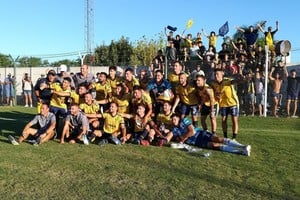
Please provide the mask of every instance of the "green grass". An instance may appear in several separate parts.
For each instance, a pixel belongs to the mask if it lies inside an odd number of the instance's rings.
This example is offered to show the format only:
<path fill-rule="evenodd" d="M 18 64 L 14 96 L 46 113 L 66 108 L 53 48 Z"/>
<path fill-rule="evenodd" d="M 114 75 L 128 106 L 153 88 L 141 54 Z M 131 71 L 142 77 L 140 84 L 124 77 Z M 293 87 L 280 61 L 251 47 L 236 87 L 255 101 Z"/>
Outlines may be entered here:
<path fill-rule="evenodd" d="M 241 143 L 252 144 L 252 152 L 251 157 L 242 156 L 210 150 L 212 154 L 209 158 L 202 157 L 200 153 L 193 154 L 169 148 L 147 147 L 132 145 L 124 145 L 120 146 L 108 145 L 101 147 L 94 145 L 85 146 L 80 144 L 71 145 L 67 144 L 61 145 L 56 141 L 51 141 L 38 147 L 25 143 L 19 146 L 14 146 L 8 143 L 6 137 L 10 134 L 18 136 L 27 122 L 33 117 L 35 109 L 18 107 L 13 108 L 5 107 L 0 107 L 0 127 L 1 131 L 0 138 L 0 199 L 7 199 L 300 199 L 300 156 L 299 152 L 300 142 L 300 119 L 244 117 L 240 117 L 240 129 L 238 139 Z"/>

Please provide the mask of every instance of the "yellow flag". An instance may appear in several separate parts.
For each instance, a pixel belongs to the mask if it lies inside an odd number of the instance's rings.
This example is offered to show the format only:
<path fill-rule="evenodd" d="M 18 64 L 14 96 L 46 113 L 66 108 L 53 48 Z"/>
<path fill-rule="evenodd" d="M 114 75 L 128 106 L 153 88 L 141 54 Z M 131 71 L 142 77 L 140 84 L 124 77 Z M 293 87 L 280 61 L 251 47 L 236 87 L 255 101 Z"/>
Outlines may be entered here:
<path fill-rule="evenodd" d="M 186 29 L 187 27 L 188 29 L 191 28 L 194 22 L 192 19 L 189 19 L 186 25 Z"/>

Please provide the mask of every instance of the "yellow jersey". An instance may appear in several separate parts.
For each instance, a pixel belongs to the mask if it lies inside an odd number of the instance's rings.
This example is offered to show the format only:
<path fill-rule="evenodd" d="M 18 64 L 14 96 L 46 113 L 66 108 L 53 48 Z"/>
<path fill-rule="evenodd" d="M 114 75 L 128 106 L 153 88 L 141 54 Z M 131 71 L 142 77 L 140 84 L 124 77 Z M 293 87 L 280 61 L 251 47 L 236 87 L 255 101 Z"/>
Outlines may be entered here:
<path fill-rule="evenodd" d="M 176 92 L 175 92 L 179 97 L 181 102 L 187 105 L 197 105 L 199 102 L 198 97 L 197 99 L 196 91 L 195 87 L 187 83 L 187 85 L 183 86 L 179 84 L 176 88 Z"/>
<path fill-rule="evenodd" d="M 52 93 L 50 104 L 51 106 L 59 108 L 67 109 L 67 106 L 65 102 L 66 101 L 66 97 L 62 97 L 54 93 L 53 95 Z M 50 85 L 50 89 L 58 92 L 71 92 L 71 91 L 67 89 L 68 90 L 63 90 L 60 85 L 60 83 L 53 83 L 51 84 Z"/>
<path fill-rule="evenodd" d="M 123 124 L 124 124 L 124 118 L 118 113 L 114 116 L 113 116 L 109 113 L 103 113 L 102 115 L 104 120 L 104 124 L 103 128 L 104 132 L 109 134 L 113 134 L 120 131 L 120 125 Z"/>
<path fill-rule="evenodd" d="M 141 104 L 145 106 L 146 106 L 146 109 L 147 109 L 147 106 L 150 104 L 152 104 L 152 100 L 149 93 L 145 92 L 143 92 L 142 95 L 141 99 L 139 99 L 133 98 L 132 101 L 132 105 L 134 113 L 136 111 L 139 104 Z"/>
<path fill-rule="evenodd" d="M 95 99 L 99 101 L 100 100 L 107 99 L 112 92 L 112 90 L 110 84 L 107 82 L 103 84 L 102 84 L 98 82 L 97 83 L 93 83 L 93 86 L 91 87 L 95 88 L 96 93 L 96 97 Z"/>
<path fill-rule="evenodd" d="M 142 123 L 142 122 L 144 118 L 142 118 L 138 116 L 136 116 L 134 120 L 134 130 L 135 134 L 137 132 L 141 132 L 145 130 L 145 128 Z M 149 117 L 146 119 L 147 123 L 151 121 L 151 117 Z"/>
<path fill-rule="evenodd" d="M 164 124 L 166 129 L 171 130 L 172 126 L 172 121 L 171 117 L 173 113 L 172 112 L 168 115 L 161 113 L 160 112 L 157 116 L 157 119 L 156 120 L 158 125 Z"/>
<path fill-rule="evenodd" d="M 85 103 L 85 99 L 83 95 L 82 97 L 74 91 L 70 91 L 70 95 L 72 102 L 73 103 L 80 104 Z"/>
<path fill-rule="evenodd" d="M 236 106 L 239 104 L 238 97 L 236 93 L 236 91 L 232 82 L 232 80 L 228 79 L 222 79 L 224 80 L 220 83 L 216 82 L 211 83 L 213 84 L 211 85 L 214 90 L 216 100 L 218 101 L 220 107 L 229 107 Z"/>
<path fill-rule="evenodd" d="M 116 102 L 118 105 L 118 112 L 121 113 L 125 113 L 129 114 L 130 109 L 129 104 L 131 99 L 131 95 L 129 94 L 124 94 L 122 97 L 112 96 L 110 100 L 112 102 Z"/>
<path fill-rule="evenodd" d="M 111 88 L 112 92 L 112 94 L 116 94 L 116 89 L 118 84 L 122 82 L 122 79 L 119 77 L 114 78 L 116 79 L 110 79 L 112 78 L 108 77 L 107 81 L 109 84 Z"/>
<path fill-rule="evenodd" d="M 124 82 L 128 89 L 128 92 L 131 93 L 132 93 L 133 89 L 133 88 L 135 85 L 139 86 L 140 85 L 139 80 L 133 77 L 134 78 L 130 81 L 125 80 Z"/>
<path fill-rule="evenodd" d="M 171 85 L 173 91 L 175 91 L 175 89 L 179 82 L 179 74 L 171 73 L 169 73 L 167 78 Z"/>
<path fill-rule="evenodd" d="M 94 103 L 93 103 L 89 105 L 85 103 L 81 103 L 79 106 L 82 111 L 87 114 L 97 114 L 99 111 L 99 105 Z"/>

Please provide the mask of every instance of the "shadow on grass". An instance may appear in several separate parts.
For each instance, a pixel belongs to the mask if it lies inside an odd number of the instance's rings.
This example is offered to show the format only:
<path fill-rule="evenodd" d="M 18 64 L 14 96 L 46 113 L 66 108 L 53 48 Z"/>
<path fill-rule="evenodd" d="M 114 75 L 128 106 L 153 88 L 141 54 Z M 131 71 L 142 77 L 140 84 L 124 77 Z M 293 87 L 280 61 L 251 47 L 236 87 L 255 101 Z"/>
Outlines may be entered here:
<path fill-rule="evenodd" d="M 15 136 L 19 136 L 22 131 L 27 123 L 32 119 L 33 119 L 34 115 L 32 114 L 25 113 L 21 112 L 13 111 L 11 112 L 1 112 L 0 123 L 0 135 L 6 137 L 11 134 L 11 135 Z"/>

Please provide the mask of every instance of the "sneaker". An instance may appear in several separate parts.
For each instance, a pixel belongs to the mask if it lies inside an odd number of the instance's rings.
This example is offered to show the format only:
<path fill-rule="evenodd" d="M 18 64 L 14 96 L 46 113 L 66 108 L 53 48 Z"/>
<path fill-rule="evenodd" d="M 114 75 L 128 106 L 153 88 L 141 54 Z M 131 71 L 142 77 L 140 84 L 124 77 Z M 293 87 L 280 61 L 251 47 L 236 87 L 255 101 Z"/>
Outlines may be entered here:
<path fill-rule="evenodd" d="M 33 106 L 31 103 L 30 107 L 32 108 Z"/>
<path fill-rule="evenodd" d="M 133 144 L 140 145 L 141 144 L 141 140 L 137 139 L 134 139 L 133 142 Z"/>
<path fill-rule="evenodd" d="M 169 146 L 172 148 L 177 149 L 185 149 L 183 148 L 187 147 L 187 145 L 182 143 L 173 143 Z"/>
<path fill-rule="evenodd" d="M 298 116 L 294 115 L 292 115 L 291 118 L 298 118 Z"/>
<path fill-rule="evenodd" d="M 86 134 L 83 134 L 82 137 L 83 142 L 85 145 L 89 145 L 90 143 L 88 139 Z"/>
<path fill-rule="evenodd" d="M 19 145 L 19 144 L 15 139 L 13 136 L 9 135 L 8 138 L 8 140 L 11 144 L 15 145 Z"/>
<path fill-rule="evenodd" d="M 92 133 L 89 137 L 88 135 L 88 139 L 91 143 L 95 141 L 96 137 L 96 135 Z"/>
<path fill-rule="evenodd" d="M 98 143 L 98 145 L 102 146 L 108 143 L 107 139 L 103 139 L 99 141 L 101 142 Z"/>
<path fill-rule="evenodd" d="M 251 150 L 251 146 L 250 145 L 246 145 L 244 148 L 244 150 L 243 154 L 249 157 L 250 157 Z"/>
<path fill-rule="evenodd" d="M 27 105 L 23 106 L 26 107 L 30 107 Z"/>
<path fill-rule="evenodd" d="M 36 142 L 31 143 L 35 146 L 39 146 L 39 145 L 41 142 L 41 138 L 39 137 L 34 141 Z"/>
<path fill-rule="evenodd" d="M 121 145 L 121 141 L 116 137 L 114 136 L 112 136 L 109 138 L 112 143 L 117 145 Z"/>

